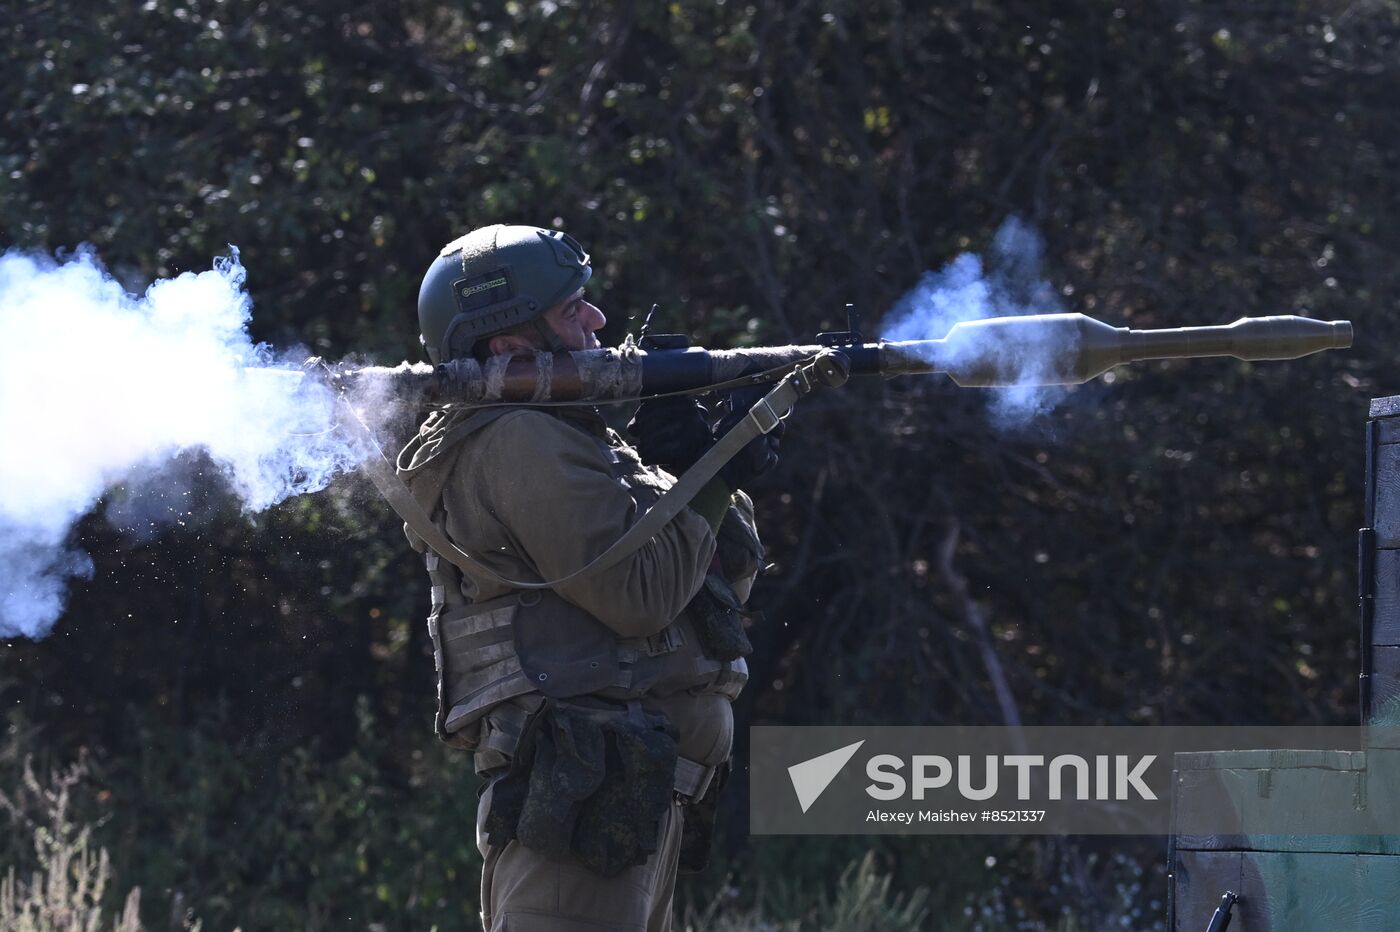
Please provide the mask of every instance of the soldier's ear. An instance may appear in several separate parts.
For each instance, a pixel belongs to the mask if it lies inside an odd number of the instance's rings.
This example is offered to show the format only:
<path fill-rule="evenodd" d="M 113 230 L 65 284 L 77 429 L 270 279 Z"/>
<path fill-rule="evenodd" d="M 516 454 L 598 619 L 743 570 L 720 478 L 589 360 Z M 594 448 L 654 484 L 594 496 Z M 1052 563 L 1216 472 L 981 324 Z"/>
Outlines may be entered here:
<path fill-rule="evenodd" d="M 492 355 L 508 354 L 513 355 L 533 355 L 537 348 L 522 335 L 512 334 L 500 334 L 489 338 L 488 349 Z"/>

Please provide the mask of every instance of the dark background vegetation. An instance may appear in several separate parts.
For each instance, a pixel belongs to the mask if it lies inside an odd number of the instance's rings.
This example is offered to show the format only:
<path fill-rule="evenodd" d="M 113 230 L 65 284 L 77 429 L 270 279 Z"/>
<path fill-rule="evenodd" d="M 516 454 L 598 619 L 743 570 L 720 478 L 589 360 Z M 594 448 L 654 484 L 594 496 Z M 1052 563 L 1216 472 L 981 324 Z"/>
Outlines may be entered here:
<path fill-rule="evenodd" d="M 1003 219 L 1018 214 L 1046 238 L 1045 269 L 1067 308 L 1133 327 L 1224 323 L 1243 315 L 1295 312 L 1356 322 L 1357 349 L 1284 364 L 1163 361 L 1082 387 L 1032 426 L 1004 431 L 986 417 L 984 396 L 935 378 L 859 384 L 812 399 L 790 422 L 781 470 L 756 490 L 775 568 L 755 592 L 766 614 L 739 723 L 1345 723 L 1357 718 L 1354 530 L 1361 523 L 1362 433 L 1367 398 L 1400 391 L 1389 353 L 1397 341 L 1400 6 L 1395 3 L 945 3 L 494 3 L 154 0 L 142 5 L 9 1 L 0 20 L 0 245 L 53 251 L 87 241 L 131 285 L 209 264 L 231 242 L 243 250 L 259 340 L 392 362 L 417 356 L 414 302 L 421 273 L 443 242 L 476 225 L 504 221 L 563 226 L 589 246 L 613 341 L 655 300 L 666 325 L 712 345 L 796 341 L 840 325 L 847 300 L 875 319 L 928 270 L 967 250 L 983 252 Z M 469 928 L 477 899 L 470 766 L 434 742 L 425 580 L 388 511 L 354 478 L 332 491 L 247 517 L 209 480 L 186 527 L 135 541 L 93 516 L 79 530 L 97 566 L 48 640 L 4 644 L 0 658 L 7 774 L 26 753 L 55 765 L 92 750 L 91 811 L 123 883 L 143 885 L 148 920 L 192 906 L 210 928 Z M 935 923 L 1036 928 L 1072 911 L 1086 927 L 1161 922 L 1163 840 L 1043 840 L 880 839 L 873 854 L 898 891 L 927 886 Z M 742 778 L 732 785 L 719 865 L 681 888 L 695 902 L 784 890 L 793 916 L 871 841 L 749 839 Z M 54 364 L 93 364 L 102 354 L 78 334 Z"/>

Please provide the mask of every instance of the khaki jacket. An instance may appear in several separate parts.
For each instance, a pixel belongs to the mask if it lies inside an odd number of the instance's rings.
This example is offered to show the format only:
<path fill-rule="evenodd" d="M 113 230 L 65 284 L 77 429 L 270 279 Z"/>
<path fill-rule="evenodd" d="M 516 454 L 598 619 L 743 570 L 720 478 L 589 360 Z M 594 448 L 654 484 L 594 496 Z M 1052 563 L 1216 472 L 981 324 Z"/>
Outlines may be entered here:
<path fill-rule="evenodd" d="M 641 465 L 635 453 L 588 408 L 544 409 L 520 408 L 509 411 L 436 456 L 436 443 L 419 444 L 407 477 L 416 494 L 419 482 L 441 483 L 442 514 L 447 534 L 454 542 L 503 578 L 547 582 L 571 574 L 609 547 L 675 480 L 668 472 Z M 703 583 L 717 549 L 714 534 L 701 516 L 687 507 L 645 544 L 613 566 L 557 586 L 557 593 L 624 637 L 646 637 L 662 630 L 683 611 Z M 727 758 L 732 737 L 732 713 L 723 695 L 648 697 L 647 705 L 668 715 L 680 735 L 681 754 L 703 763 L 714 764 Z M 471 602 L 487 601 L 512 591 L 484 575 L 466 573 L 461 594 Z M 424 424 L 424 431 L 444 438 L 465 415 L 450 414 Z"/>

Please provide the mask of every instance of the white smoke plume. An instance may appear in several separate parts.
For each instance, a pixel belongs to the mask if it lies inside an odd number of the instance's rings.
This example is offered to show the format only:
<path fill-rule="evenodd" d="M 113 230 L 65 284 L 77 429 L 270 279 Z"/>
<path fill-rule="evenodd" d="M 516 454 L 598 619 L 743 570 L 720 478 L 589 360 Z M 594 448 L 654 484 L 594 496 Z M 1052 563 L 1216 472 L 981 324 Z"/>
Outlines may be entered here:
<path fill-rule="evenodd" d="M 1014 216 L 1004 221 L 995 234 L 986 264 L 976 253 L 962 253 L 941 270 L 926 272 L 917 285 L 894 305 L 885 322 L 881 339 L 894 341 L 942 339 L 957 323 L 994 317 L 1060 313 L 1064 311 L 1055 288 L 1040 278 L 1044 251 L 1043 240 L 1030 226 Z M 991 390 L 991 411 L 1001 426 L 1019 426 L 1050 409 L 1068 393 L 1064 387 L 1035 385 L 1041 374 L 1054 369 L 1053 360 L 1073 347 L 1017 342 L 997 347 L 1010 371 L 1016 373 L 1019 384 Z"/>
<path fill-rule="evenodd" d="M 131 295 L 103 269 L 91 252 L 84 249 L 65 261 L 13 251 L 0 257 L 0 504 L 0 637 L 44 637 L 62 612 L 68 578 L 91 576 L 92 563 L 69 539 L 73 527 L 115 483 L 142 486 L 178 471 L 172 464 L 178 455 L 199 450 L 215 465 L 248 511 L 262 510 L 293 495 L 318 490 L 360 459 L 355 443 L 335 427 L 334 399 L 329 389 L 279 369 L 295 368 L 302 357 L 279 357 L 266 345 L 254 344 L 246 331 L 252 304 L 243 289 L 246 275 L 235 249 L 208 271 L 155 282 L 142 296 Z"/>

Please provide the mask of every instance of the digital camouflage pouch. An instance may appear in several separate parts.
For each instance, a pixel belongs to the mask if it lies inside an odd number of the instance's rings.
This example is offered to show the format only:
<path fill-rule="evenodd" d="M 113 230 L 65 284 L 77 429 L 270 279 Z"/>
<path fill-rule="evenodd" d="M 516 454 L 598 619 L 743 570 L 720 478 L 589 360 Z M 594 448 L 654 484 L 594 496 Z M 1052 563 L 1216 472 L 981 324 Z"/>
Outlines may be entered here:
<path fill-rule="evenodd" d="M 502 846 L 512 839 L 554 860 L 575 859 L 603 877 L 615 876 L 629 867 L 644 863 L 657 848 L 660 824 L 672 801 L 678 752 L 675 738 L 665 718 L 645 713 L 633 702 L 624 710 L 598 710 L 550 700 L 525 725 L 508 771 L 493 784 L 491 805 L 483 825 L 491 845 Z"/>
<path fill-rule="evenodd" d="M 686 609 L 704 654 L 713 660 L 732 661 L 750 655 L 753 649 L 744 627 L 744 612 L 732 588 L 723 576 L 711 572 Z"/>
<path fill-rule="evenodd" d="M 678 870 L 683 873 L 696 873 L 704 871 L 709 866 L 717 818 L 719 797 L 730 771 L 730 765 L 728 761 L 720 765 L 704 794 L 686 807 L 684 824 L 678 858 Z"/>

